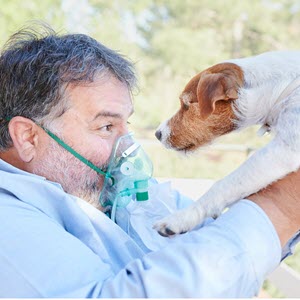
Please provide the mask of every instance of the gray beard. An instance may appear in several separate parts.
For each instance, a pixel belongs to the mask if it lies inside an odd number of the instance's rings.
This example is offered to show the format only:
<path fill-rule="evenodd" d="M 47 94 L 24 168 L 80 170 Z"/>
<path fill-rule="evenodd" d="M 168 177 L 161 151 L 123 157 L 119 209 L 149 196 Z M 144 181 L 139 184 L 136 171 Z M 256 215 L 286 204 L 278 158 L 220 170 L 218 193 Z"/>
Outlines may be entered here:
<path fill-rule="evenodd" d="M 49 147 L 47 147 L 47 152 L 39 163 L 38 166 L 33 169 L 33 173 L 44 177 L 60 184 L 65 192 L 82 199 L 89 203 L 99 210 L 104 211 L 104 210 L 99 201 L 100 192 L 101 192 L 104 180 L 104 175 L 98 174 L 54 141 L 51 141 Z M 103 164 L 97 166 L 102 170 L 106 170 L 108 163 L 106 162 Z"/>

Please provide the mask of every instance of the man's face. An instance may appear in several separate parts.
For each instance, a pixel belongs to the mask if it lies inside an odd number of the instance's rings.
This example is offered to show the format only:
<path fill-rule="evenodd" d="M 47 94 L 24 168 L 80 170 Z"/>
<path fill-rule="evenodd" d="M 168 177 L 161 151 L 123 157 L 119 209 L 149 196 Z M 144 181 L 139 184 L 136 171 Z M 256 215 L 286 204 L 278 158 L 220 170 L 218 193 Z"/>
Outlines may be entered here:
<path fill-rule="evenodd" d="M 67 90 L 67 96 L 69 99 L 69 107 L 63 115 L 54 121 L 52 130 L 67 144 L 84 157 L 100 168 L 106 168 L 114 143 L 118 137 L 127 133 L 127 121 L 133 111 L 133 107 L 129 91 L 126 85 L 112 76 L 105 79 L 99 79 L 89 84 L 78 86 L 69 86 Z M 47 178 L 52 181 L 60 183 L 65 191 L 76 196 L 84 199 L 99 208 L 98 198 L 103 185 L 104 177 L 98 174 L 79 160 L 49 137 L 45 137 L 43 140 L 48 142 L 43 143 L 39 153 L 38 163 L 36 163 L 33 172 Z"/>

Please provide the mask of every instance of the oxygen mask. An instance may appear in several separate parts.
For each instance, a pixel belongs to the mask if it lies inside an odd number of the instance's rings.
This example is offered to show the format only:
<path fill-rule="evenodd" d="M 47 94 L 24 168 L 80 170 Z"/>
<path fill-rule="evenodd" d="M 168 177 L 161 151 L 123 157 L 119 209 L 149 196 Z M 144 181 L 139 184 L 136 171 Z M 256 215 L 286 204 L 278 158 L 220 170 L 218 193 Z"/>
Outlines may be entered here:
<path fill-rule="evenodd" d="M 118 138 L 114 146 L 110 156 L 102 191 L 101 191 L 99 199 L 101 204 L 104 208 L 111 209 L 111 219 L 115 220 L 115 213 L 117 208 L 127 206 L 130 201 L 143 201 L 148 200 L 148 180 L 152 177 L 153 167 L 152 162 L 141 146 L 133 137 L 133 132 Z"/>

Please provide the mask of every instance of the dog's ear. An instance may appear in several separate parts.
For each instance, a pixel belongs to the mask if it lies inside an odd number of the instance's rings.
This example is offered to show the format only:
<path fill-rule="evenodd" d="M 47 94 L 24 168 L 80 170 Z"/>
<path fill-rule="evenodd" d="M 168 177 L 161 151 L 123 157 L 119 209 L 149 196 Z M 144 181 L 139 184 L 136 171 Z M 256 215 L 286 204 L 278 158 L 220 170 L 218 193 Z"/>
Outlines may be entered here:
<path fill-rule="evenodd" d="M 185 87 L 184 91 L 182 93 L 179 98 L 180 98 L 182 102 L 185 107 L 189 107 L 191 103 L 197 103 L 198 101 L 196 92 L 200 77 L 201 77 L 201 73 L 199 73 L 191 79 Z"/>
<path fill-rule="evenodd" d="M 200 115 L 203 120 L 211 115 L 215 109 L 215 105 L 217 101 L 222 101 L 234 100 L 238 98 L 238 87 L 236 82 L 232 76 L 228 76 L 222 73 L 203 73 L 198 82 L 197 89 L 197 98 L 200 108 Z"/>

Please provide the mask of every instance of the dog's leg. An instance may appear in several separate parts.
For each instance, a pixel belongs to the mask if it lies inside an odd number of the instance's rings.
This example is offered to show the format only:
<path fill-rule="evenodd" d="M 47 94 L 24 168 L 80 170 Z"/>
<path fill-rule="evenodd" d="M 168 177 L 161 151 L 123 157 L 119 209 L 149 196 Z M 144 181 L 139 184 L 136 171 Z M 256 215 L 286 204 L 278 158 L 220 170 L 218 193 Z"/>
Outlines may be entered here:
<path fill-rule="evenodd" d="M 300 166 L 300 137 L 297 136 L 298 144 L 295 148 L 287 145 L 285 140 L 278 136 L 263 148 L 259 150 L 254 154 L 236 170 L 224 178 L 215 183 L 208 192 L 191 206 L 183 210 L 178 211 L 156 223 L 154 227 L 161 235 L 168 236 L 173 234 L 182 233 L 190 230 L 203 221 L 207 217 L 218 215 L 229 205 L 236 201 L 256 192 L 289 173 L 297 170 Z M 295 134 L 300 136 L 300 133 Z"/>

